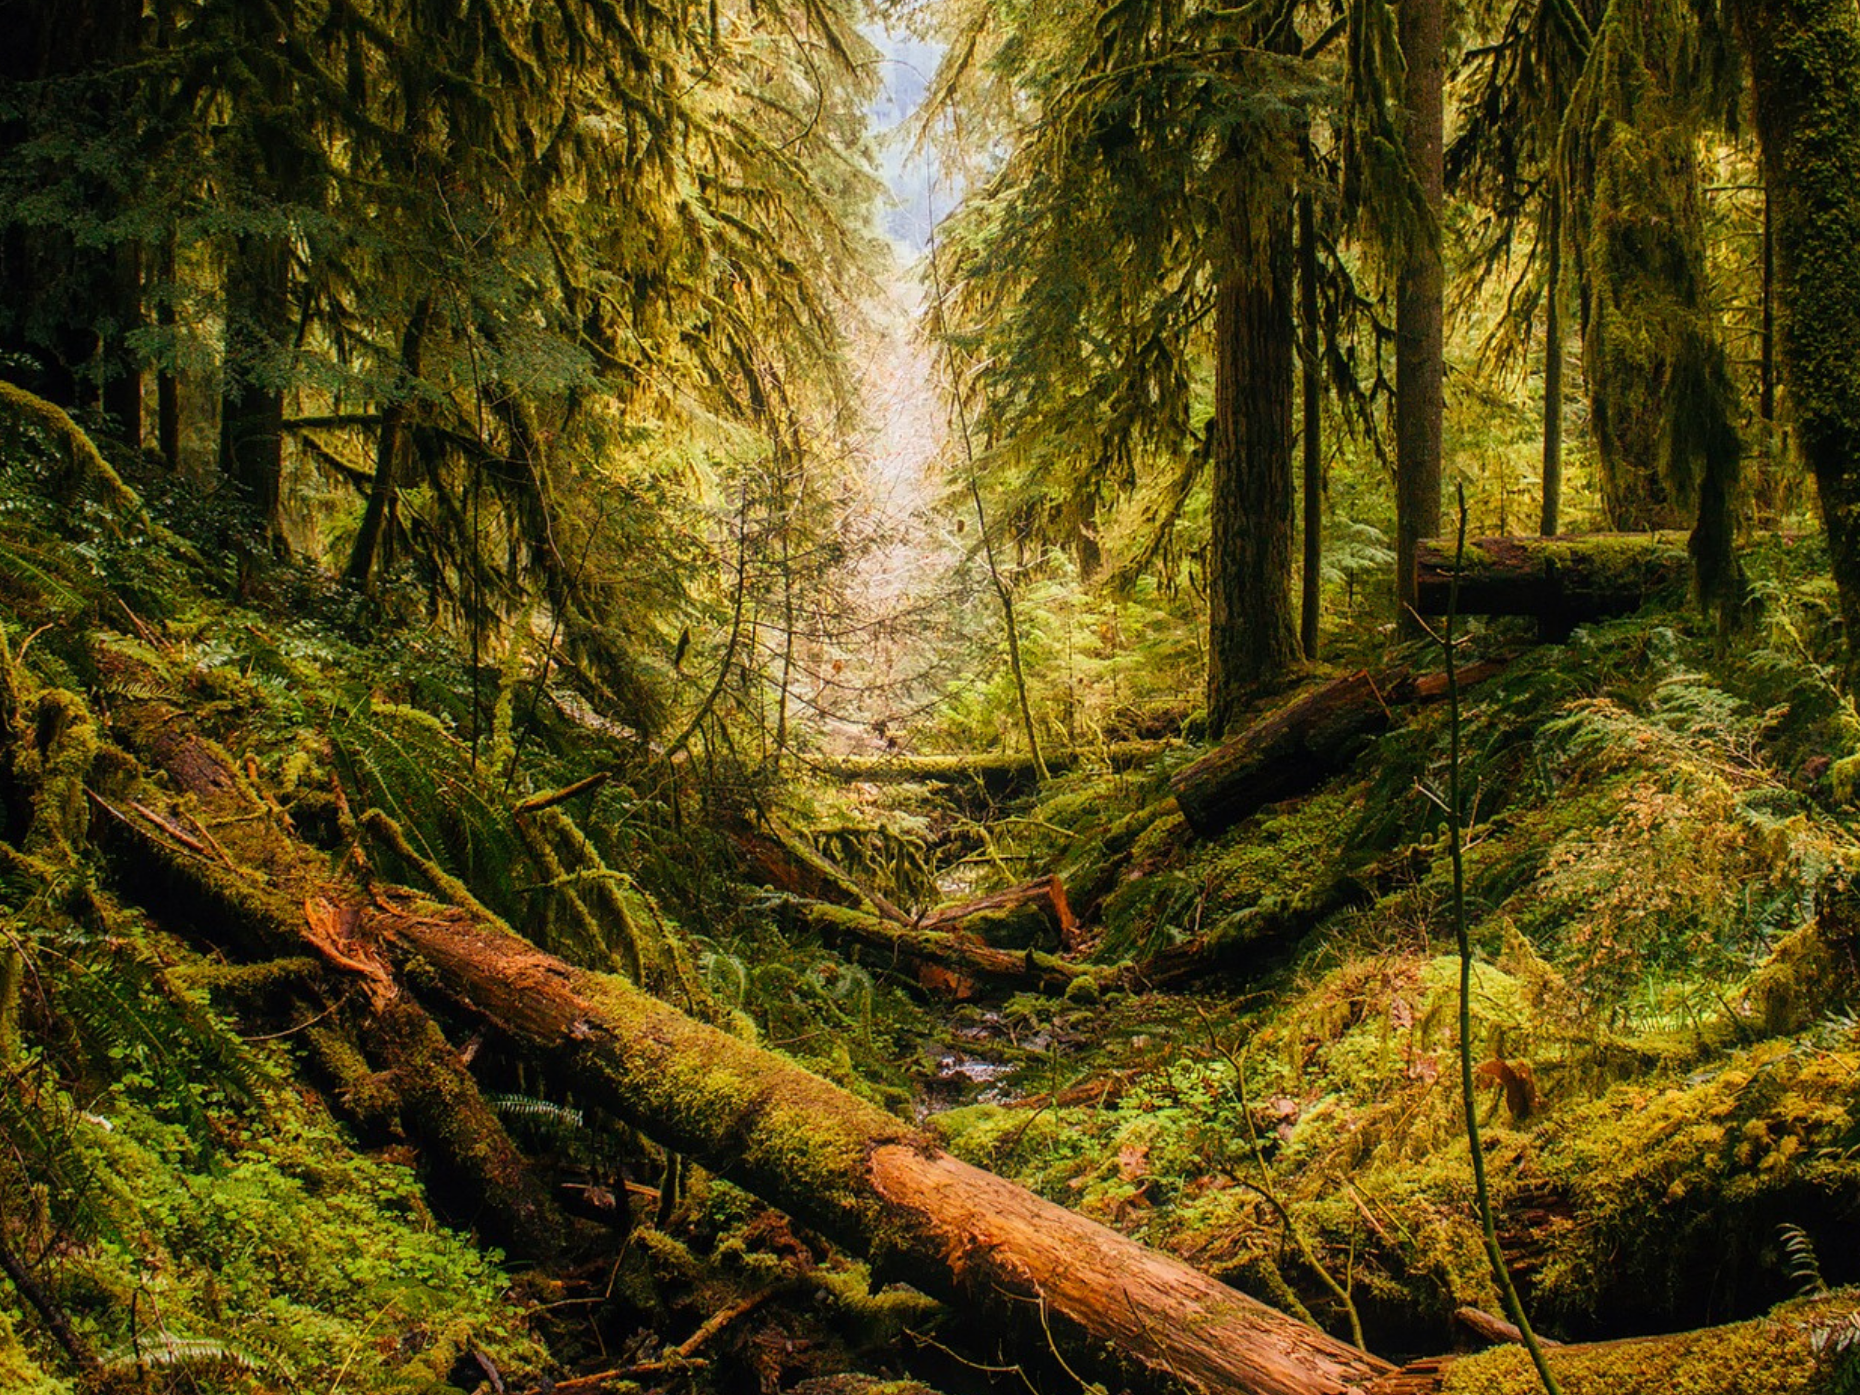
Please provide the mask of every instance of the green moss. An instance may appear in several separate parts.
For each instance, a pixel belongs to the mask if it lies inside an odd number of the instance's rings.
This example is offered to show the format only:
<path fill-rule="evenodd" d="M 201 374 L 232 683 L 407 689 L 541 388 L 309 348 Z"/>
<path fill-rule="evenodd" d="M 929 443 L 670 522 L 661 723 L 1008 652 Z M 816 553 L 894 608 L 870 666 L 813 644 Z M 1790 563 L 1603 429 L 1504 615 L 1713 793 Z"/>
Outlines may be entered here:
<path fill-rule="evenodd" d="M 0 1307 L 0 1389 L 11 1395 L 72 1395 L 69 1383 L 44 1372 L 22 1342 L 15 1326 L 15 1319 L 4 1307 Z"/>
<path fill-rule="evenodd" d="M 1818 1365 L 1806 1325 L 1785 1319 L 1767 1318 L 1690 1334 L 1550 1351 L 1550 1364 L 1565 1395 L 1799 1395 L 1815 1389 Z M 1542 1389 L 1535 1369 L 1522 1347 L 1507 1345 L 1453 1362 L 1447 1373 L 1442 1395 L 1523 1395 Z"/>

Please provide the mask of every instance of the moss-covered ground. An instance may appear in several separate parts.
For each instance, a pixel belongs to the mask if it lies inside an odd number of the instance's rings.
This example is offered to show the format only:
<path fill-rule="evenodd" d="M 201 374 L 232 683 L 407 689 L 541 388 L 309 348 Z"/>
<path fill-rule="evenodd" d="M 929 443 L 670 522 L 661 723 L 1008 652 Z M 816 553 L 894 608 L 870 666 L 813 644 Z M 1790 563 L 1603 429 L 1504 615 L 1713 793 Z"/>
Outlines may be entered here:
<path fill-rule="evenodd" d="M 453 880 L 541 945 L 585 967 L 627 974 L 945 1138 L 953 1150 L 1345 1335 L 1353 1308 L 1371 1348 L 1391 1357 L 1444 1352 L 1465 1340 L 1452 1311 L 1499 1306 L 1481 1255 L 1458 1098 L 1450 891 L 1439 807 L 1448 735 L 1445 705 L 1414 708 L 1344 775 L 1199 844 L 1160 800 L 1187 750 L 1140 771 L 1071 773 L 1019 802 L 952 805 L 933 790 L 850 791 L 666 768 L 559 677 L 541 692 L 516 657 L 474 667 L 437 631 L 391 630 L 315 579 L 284 572 L 255 595 L 183 550 L 142 547 L 100 517 L 74 519 L 9 475 L 13 511 L 0 572 L 5 753 L 0 779 L 0 1240 L 95 1365 L 81 1365 L 25 1290 L 0 1283 L 0 1390 L 527 1392 L 577 1372 L 614 1371 L 613 1389 L 875 1390 L 907 1377 L 963 1389 L 992 1380 L 989 1344 L 907 1289 L 873 1290 L 864 1268 L 743 1192 L 703 1176 L 578 1098 L 515 1049 L 433 1009 L 505 1125 L 573 1218 L 562 1262 L 538 1271 L 478 1243 L 482 1217 L 435 1178 L 349 1005 L 310 994 L 303 965 L 230 963 L 213 927 L 166 915 L 118 877 L 99 824 L 140 778 L 107 736 L 112 706 L 157 698 L 182 706 L 337 869 L 357 863 L 445 896 Z M 1832 682 L 1821 566 L 1802 542 L 1748 558 L 1762 608 L 1735 652 L 1682 613 L 1645 613 L 1538 647 L 1499 627 L 1472 643 L 1511 662 L 1469 696 L 1464 720 L 1475 1041 L 1501 1242 L 1541 1328 L 1568 1341 L 1754 1321 L 1715 1340 L 1763 1344 L 1794 1375 L 1848 1358 L 1860 1271 L 1860 811 L 1860 720 Z M 1088 895 L 1071 957 L 1089 970 L 1062 995 L 997 992 L 951 1002 L 870 950 L 830 951 L 795 900 L 746 874 L 723 831 L 729 819 L 771 807 L 874 891 L 913 907 L 1054 870 Z M 600 771 L 610 776 L 526 828 L 512 806 Z M 1211 946 L 1199 968 L 1153 988 L 1143 966 L 1187 945 Z M 1506 1389 L 1503 1353 L 1460 1367 L 1452 1389 Z"/>

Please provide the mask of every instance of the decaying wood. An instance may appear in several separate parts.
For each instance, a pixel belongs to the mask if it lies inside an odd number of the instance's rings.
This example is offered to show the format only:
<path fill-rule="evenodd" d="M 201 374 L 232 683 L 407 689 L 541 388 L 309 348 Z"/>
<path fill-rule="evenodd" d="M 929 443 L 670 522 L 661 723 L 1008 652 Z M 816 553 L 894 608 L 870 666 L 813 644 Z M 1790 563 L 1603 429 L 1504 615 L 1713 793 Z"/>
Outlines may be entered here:
<path fill-rule="evenodd" d="M 445 905 L 403 888 L 339 882 L 321 857 L 274 824 L 248 824 L 233 868 L 171 836 L 169 822 L 123 811 L 112 846 L 128 881 L 205 924 L 252 935 L 274 954 L 281 942 L 304 941 L 302 902 L 320 896 L 349 936 L 506 1039 L 526 1047 L 551 1074 L 648 1134 L 872 1259 L 877 1274 L 902 1278 L 1128 1385 L 1157 1395 L 1336 1395 L 1390 1369 L 1378 1361 L 1129 1239 L 944 1153 L 911 1127 L 776 1055 L 688 1017 L 618 977 L 583 971 L 538 950 L 483 910 Z M 146 703 L 122 734 L 208 815 L 250 812 L 251 793 L 219 752 Z"/>
<path fill-rule="evenodd" d="M 1683 586 L 1690 570 L 1684 533 L 1610 534 L 1550 537 L 1500 537 L 1468 541 L 1456 606 L 1461 615 L 1536 617 L 1546 638 L 1562 638 L 1577 624 L 1633 613 L 1657 592 Z M 1422 543 L 1416 559 L 1416 608 L 1424 615 L 1445 615 L 1452 586 L 1455 549 L 1450 539 Z"/>
<path fill-rule="evenodd" d="M 1708 1391 L 1715 1395 L 1807 1395 L 1827 1387 L 1828 1371 L 1814 1354 L 1810 1315 L 1800 1312 L 1689 1332 L 1594 1343 L 1551 1344 L 1547 1361 L 1566 1395 L 1670 1395 L 1677 1391 Z M 1443 1395 L 1449 1388 L 1491 1395 L 1535 1395 L 1543 1386 L 1525 1348 L 1509 1343 L 1472 1356 L 1429 1358 L 1368 1382 L 1362 1395 Z"/>
<path fill-rule="evenodd" d="M 1075 938 L 1077 927 L 1062 880 L 1055 874 L 931 911 L 918 922 L 921 928 L 933 931 L 956 928 L 998 947 L 1025 948 L 1045 943 L 1068 948 Z"/>
<path fill-rule="evenodd" d="M 929 992 L 960 999 L 973 996 L 982 983 L 1059 992 L 1089 971 L 1041 950 L 1001 948 L 975 936 L 959 920 L 939 927 L 896 922 L 854 909 L 816 903 L 803 906 L 804 919 L 833 946 L 865 946 L 876 953 L 863 955 L 864 962 L 907 973 Z"/>
<path fill-rule="evenodd" d="M 1461 1306 L 1454 1311 L 1453 1319 L 1469 1331 L 1489 1342 L 1519 1344 L 1523 1342 L 1522 1332 L 1515 1324 L 1471 1306 Z M 1562 1345 L 1555 1340 L 1538 1335 L 1536 1339 L 1544 1348 Z"/>
<path fill-rule="evenodd" d="M 749 874 L 778 891 L 829 904 L 867 911 L 896 923 L 910 923 L 911 917 L 880 894 L 860 882 L 797 835 L 772 823 L 757 827 L 742 823 L 726 828 L 726 835 L 737 849 Z"/>
<path fill-rule="evenodd" d="M 1372 739 L 1393 725 L 1398 706 L 1441 700 L 1447 694 L 1443 676 L 1415 676 L 1404 668 L 1372 673 L 1366 669 L 1339 677 L 1303 694 L 1255 722 L 1205 756 L 1175 774 L 1170 789 L 1191 830 L 1200 837 L 1214 837 L 1266 805 L 1307 792 L 1348 767 Z M 1464 666 L 1459 676 L 1462 688 L 1481 682 L 1505 667 L 1497 660 Z"/>
<path fill-rule="evenodd" d="M 1364 670 L 1342 676 L 1302 696 L 1242 730 L 1240 734 L 1181 771 L 1171 780 L 1171 790 L 1191 830 L 1201 837 L 1213 837 L 1265 805 L 1308 791 L 1346 767 L 1373 737 L 1392 725 L 1388 680 Z"/>
<path fill-rule="evenodd" d="M 855 782 L 882 784 L 917 783 L 977 783 L 997 794 L 1032 782 L 1038 777 L 1035 762 L 1030 754 L 998 753 L 969 753 L 949 755 L 918 755 L 899 753 L 867 756 L 832 756 L 815 758 L 810 765 L 820 773 Z M 1146 764 L 1172 747 L 1167 741 L 1126 741 L 1098 748 L 1084 747 L 1045 753 L 1046 769 L 1053 774 L 1096 765 L 1119 771 Z"/>

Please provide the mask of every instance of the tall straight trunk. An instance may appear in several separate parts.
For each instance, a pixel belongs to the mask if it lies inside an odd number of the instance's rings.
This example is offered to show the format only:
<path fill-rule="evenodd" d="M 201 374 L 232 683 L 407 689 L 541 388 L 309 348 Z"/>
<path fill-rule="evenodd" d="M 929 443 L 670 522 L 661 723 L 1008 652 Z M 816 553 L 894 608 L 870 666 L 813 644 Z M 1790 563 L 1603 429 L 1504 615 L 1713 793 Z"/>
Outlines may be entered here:
<path fill-rule="evenodd" d="M 1773 202 L 1767 187 L 1765 191 L 1762 233 L 1760 359 L 1759 364 L 1759 417 L 1766 425 L 1775 423 L 1777 378 L 1776 347 L 1775 281 L 1776 274 Z"/>
<path fill-rule="evenodd" d="M 178 321 L 176 306 L 177 254 L 176 236 L 171 231 L 163 242 L 161 258 L 161 287 L 156 309 L 156 317 L 166 343 L 167 360 L 157 371 L 157 449 L 171 470 L 179 470 L 181 463 L 181 432 L 180 385 L 177 371 L 172 365 Z"/>
<path fill-rule="evenodd" d="M 1403 97 L 1404 136 L 1407 158 L 1429 216 L 1426 226 L 1413 232 L 1398 268 L 1396 318 L 1396 447 L 1397 595 L 1404 627 L 1413 626 L 1414 570 L 1417 544 L 1439 532 L 1441 508 L 1444 351 L 1444 286 L 1439 221 L 1443 200 L 1444 0 L 1398 0 L 1398 38 L 1407 69 Z"/>
<path fill-rule="evenodd" d="M 370 585 L 377 562 L 382 559 L 395 500 L 400 486 L 400 463 L 407 450 L 414 394 L 421 378 L 424 344 L 433 311 L 433 296 L 429 293 L 417 304 L 403 333 L 395 399 L 384 406 L 378 433 L 375 468 L 367 503 L 345 572 L 345 581 L 365 589 Z"/>
<path fill-rule="evenodd" d="M 1560 195 L 1554 190 L 1548 196 L 1548 265 L 1547 270 L 1543 426 L 1541 536 L 1555 536 L 1559 529 L 1563 479 L 1562 458 L 1564 375 L 1562 315 L 1562 240 Z"/>
<path fill-rule="evenodd" d="M 1846 633 L 1850 679 L 1860 667 L 1860 456 L 1860 253 L 1860 14 L 1851 0 L 1734 0 L 1733 11 L 1753 70 L 1756 121 L 1773 215 L 1782 368 L 1806 461 L 1815 475 Z"/>
<path fill-rule="evenodd" d="M 284 391 L 279 378 L 280 360 L 290 339 L 291 251 L 283 237 L 255 234 L 238 237 L 235 254 L 227 273 L 228 371 L 222 397 L 220 461 L 222 471 L 261 518 L 271 551 L 282 549 L 282 488 Z"/>
<path fill-rule="evenodd" d="M 1322 550 L 1322 473 L 1320 332 L 1318 322 L 1318 258 L 1313 197 L 1307 191 L 1299 200 L 1299 234 L 1300 316 L 1302 323 L 1302 443 L 1303 541 L 1300 629 L 1301 651 L 1306 661 L 1316 661 L 1319 651 L 1319 623 Z"/>
<path fill-rule="evenodd" d="M 1279 678 L 1297 661 L 1299 651 L 1290 582 L 1293 531 L 1292 404 L 1295 347 L 1292 221 L 1289 208 L 1266 213 L 1253 207 L 1244 186 L 1230 199 L 1226 217 L 1229 247 L 1215 306 L 1215 413 L 1211 459 L 1211 534 L 1208 575 L 1209 611 L 1208 733 L 1218 738 L 1234 720 L 1248 692 Z"/>
<path fill-rule="evenodd" d="M 143 377 L 135 351 L 129 346 L 128 337 L 143 324 L 144 259 L 141 245 L 133 240 L 119 243 L 113 251 L 112 286 L 117 333 L 115 341 L 101 345 L 103 362 L 102 405 L 107 415 L 113 419 L 118 437 L 133 449 L 140 449 L 143 432 Z"/>
<path fill-rule="evenodd" d="M 260 515 L 271 551 L 281 555 L 285 549 L 282 522 L 284 388 L 295 339 L 292 311 L 292 249 L 289 235 L 268 230 L 242 233 L 236 238 L 225 279 L 226 319 L 226 360 L 222 395 L 220 469 Z M 265 90 L 244 134 L 259 172 L 262 193 L 283 204 L 302 196 L 303 173 L 292 109 L 296 92 L 287 49 L 294 29 L 295 0 L 270 0 L 238 7 L 250 29 L 243 35 Z"/>

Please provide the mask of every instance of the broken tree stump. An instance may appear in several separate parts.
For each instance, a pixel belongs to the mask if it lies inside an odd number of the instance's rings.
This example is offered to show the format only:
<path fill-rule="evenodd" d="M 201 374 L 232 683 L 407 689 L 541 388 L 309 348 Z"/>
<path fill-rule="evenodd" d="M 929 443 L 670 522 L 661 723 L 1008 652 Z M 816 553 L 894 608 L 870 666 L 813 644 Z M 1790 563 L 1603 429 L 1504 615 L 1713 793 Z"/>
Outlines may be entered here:
<path fill-rule="evenodd" d="M 655 1138 L 873 1260 L 875 1269 L 986 1317 L 1042 1349 L 1047 1344 L 1147 1395 L 1338 1395 L 1390 1370 L 1389 1366 L 1157 1252 L 943 1152 L 912 1127 L 772 1053 L 698 1021 L 615 976 L 578 969 L 533 947 L 482 908 L 443 904 L 403 888 L 338 880 L 323 857 L 262 814 L 265 807 L 222 754 L 154 704 L 135 704 L 145 716 L 118 729 L 184 793 L 180 807 L 153 793 L 115 814 L 114 856 L 129 880 L 205 926 L 243 927 L 270 946 L 295 940 L 373 993 L 397 1000 L 409 979 L 533 1055 L 548 1073 Z M 177 806 L 220 828 L 241 828 L 230 850 L 187 837 Z"/>
<path fill-rule="evenodd" d="M 1635 612 L 1655 594 L 1685 584 L 1690 566 L 1683 532 L 1643 534 L 1605 534 L 1549 537 L 1495 537 L 1468 541 L 1461 571 L 1457 608 L 1460 615 L 1535 617 L 1544 638 L 1564 639 L 1576 625 Z M 1438 539 L 1421 543 L 1416 560 L 1416 609 L 1423 615 L 1446 615 L 1454 573 L 1454 546 L 1450 540 Z"/>

